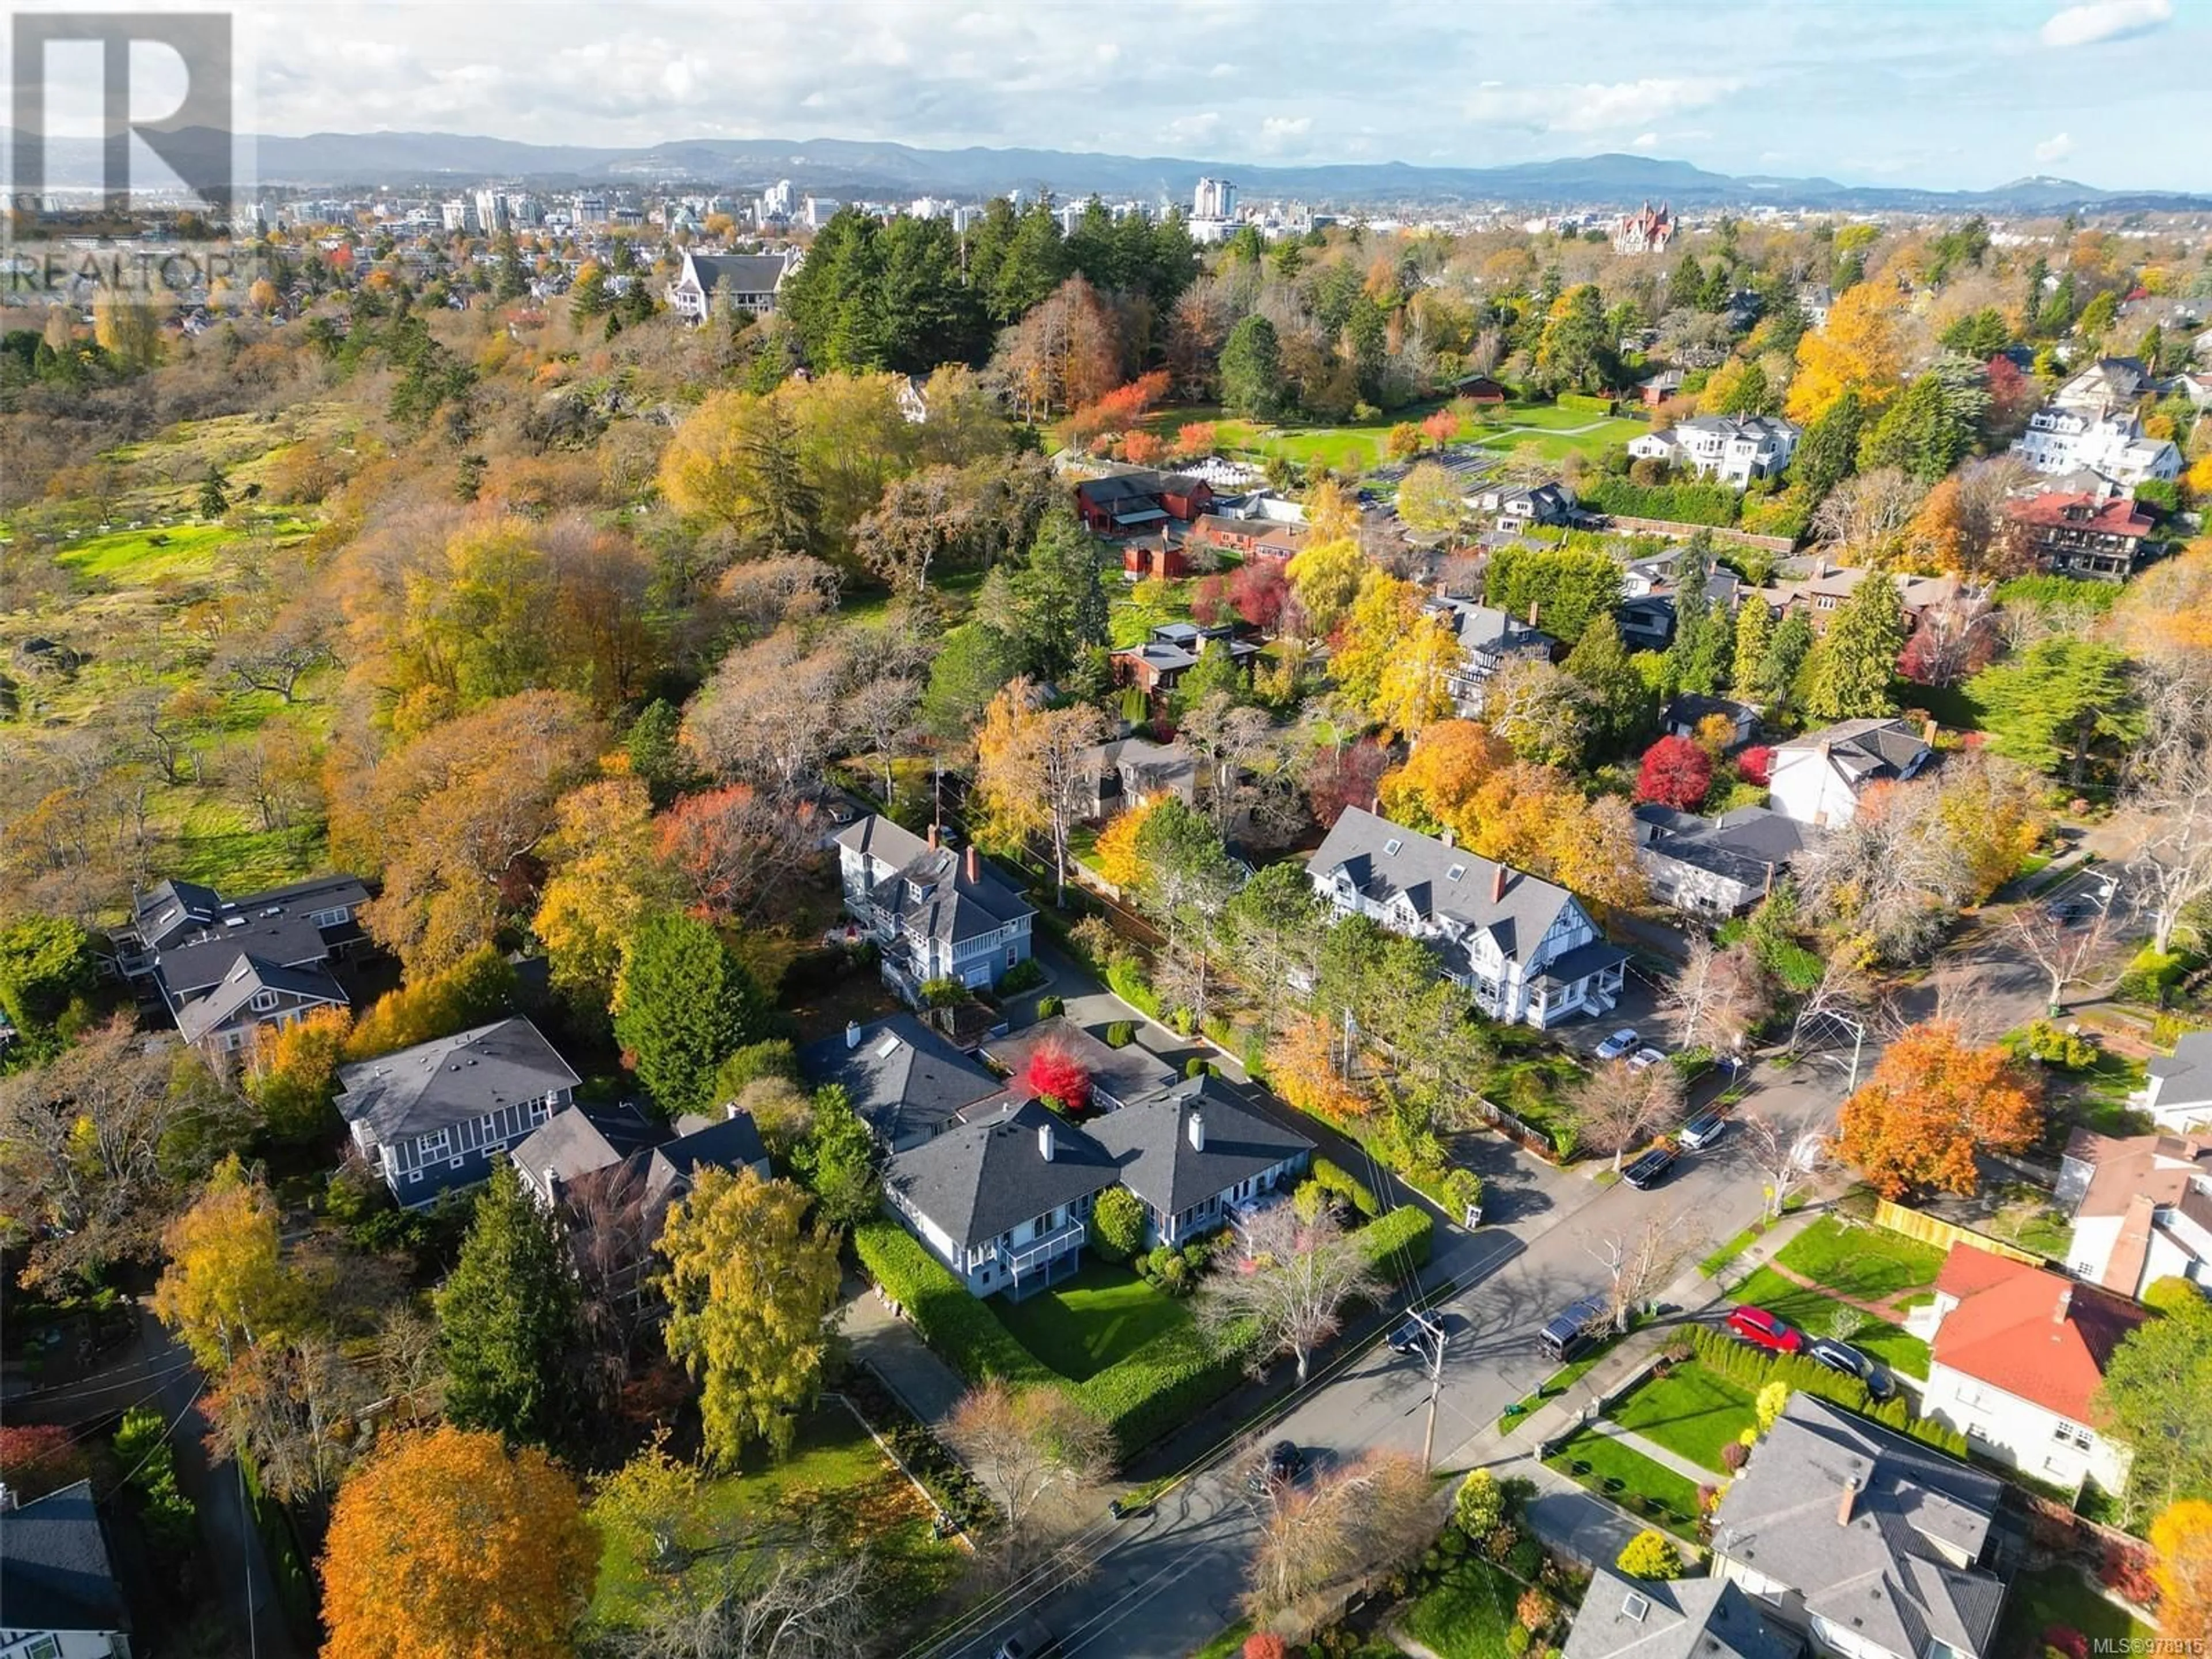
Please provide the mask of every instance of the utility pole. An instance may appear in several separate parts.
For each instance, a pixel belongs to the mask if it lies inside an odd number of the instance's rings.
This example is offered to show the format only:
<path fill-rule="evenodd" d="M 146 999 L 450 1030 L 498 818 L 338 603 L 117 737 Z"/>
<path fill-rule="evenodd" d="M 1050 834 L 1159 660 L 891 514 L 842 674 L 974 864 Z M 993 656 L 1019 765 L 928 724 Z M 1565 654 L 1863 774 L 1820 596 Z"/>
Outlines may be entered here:
<path fill-rule="evenodd" d="M 1433 1446 L 1446 1338 L 1445 1333 L 1439 1322 L 1417 1311 L 1413 1316 L 1429 1338 L 1430 1383 L 1423 1456 L 1424 1473 L 1433 1472 Z"/>

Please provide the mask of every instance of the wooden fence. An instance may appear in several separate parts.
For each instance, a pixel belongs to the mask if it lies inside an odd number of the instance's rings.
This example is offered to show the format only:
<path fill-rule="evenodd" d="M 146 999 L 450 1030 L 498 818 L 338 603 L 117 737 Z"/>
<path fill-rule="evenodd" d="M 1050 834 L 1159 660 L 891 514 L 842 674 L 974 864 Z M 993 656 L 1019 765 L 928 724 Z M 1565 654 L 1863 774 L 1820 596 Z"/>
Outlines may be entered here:
<path fill-rule="evenodd" d="M 1947 1249 L 1962 1243 L 2018 1262 L 2039 1267 L 2045 1265 L 2045 1259 L 2036 1253 L 1886 1200 L 1879 1200 L 1872 1218 L 1878 1224 L 1927 1244 Z"/>

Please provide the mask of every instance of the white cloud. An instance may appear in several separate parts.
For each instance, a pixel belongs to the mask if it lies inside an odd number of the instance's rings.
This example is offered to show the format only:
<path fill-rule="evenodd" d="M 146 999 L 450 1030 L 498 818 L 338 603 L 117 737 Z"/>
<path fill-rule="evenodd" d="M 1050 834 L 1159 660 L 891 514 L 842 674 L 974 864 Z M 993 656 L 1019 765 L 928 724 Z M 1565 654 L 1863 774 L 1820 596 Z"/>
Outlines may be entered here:
<path fill-rule="evenodd" d="M 1640 135 L 1632 141 L 1630 147 L 1634 149 L 1645 150 L 1656 149 L 1659 142 L 1658 136 L 1656 132 L 1648 131 Z"/>
<path fill-rule="evenodd" d="M 2043 25 L 2039 36 L 2046 46 L 2073 47 L 2139 34 L 2169 22 L 2173 14 L 2172 0 L 2087 0 L 2056 13 Z"/>
<path fill-rule="evenodd" d="M 2060 132 L 2051 138 L 2036 144 L 2034 148 L 2034 156 L 2039 162 L 2049 163 L 2062 160 L 2073 153 L 2075 144 L 2069 133 Z"/>
<path fill-rule="evenodd" d="M 1259 145 L 1265 151 L 1279 151 L 1304 137 L 1310 132 L 1313 125 L 1311 117 L 1285 118 L 1269 116 L 1262 121 L 1259 136 Z"/>
<path fill-rule="evenodd" d="M 1206 112 L 1176 117 L 1167 123 L 1165 131 L 1171 141 L 1181 143 L 1205 143 L 1211 140 L 1218 131 L 1223 118 L 1218 112 Z"/>
<path fill-rule="evenodd" d="M 1711 105 L 1739 88 L 1742 82 L 1731 79 L 1647 78 L 1628 82 L 1510 86 L 1502 82 L 1486 82 L 1478 88 L 1466 108 L 1471 118 L 1523 125 L 1553 132 L 1589 134 L 1641 126 L 1659 118 Z"/>

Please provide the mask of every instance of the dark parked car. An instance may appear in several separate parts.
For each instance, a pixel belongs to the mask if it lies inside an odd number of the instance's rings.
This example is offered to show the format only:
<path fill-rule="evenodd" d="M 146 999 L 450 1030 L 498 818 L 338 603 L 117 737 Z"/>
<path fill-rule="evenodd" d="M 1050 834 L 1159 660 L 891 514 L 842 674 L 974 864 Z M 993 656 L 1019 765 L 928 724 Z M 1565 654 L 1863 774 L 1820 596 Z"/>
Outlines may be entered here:
<path fill-rule="evenodd" d="M 1804 1351 L 1808 1357 L 1827 1368 L 1858 1378 L 1866 1385 L 1869 1396 L 1877 1401 L 1887 1399 L 1894 1392 L 1894 1382 L 1868 1355 L 1843 1341 L 1821 1337 L 1808 1342 Z"/>
<path fill-rule="evenodd" d="M 1768 1311 L 1746 1304 L 1734 1308 L 1726 1317 L 1725 1327 L 1731 1334 L 1755 1346 L 1781 1353 L 1797 1353 L 1804 1348 L 1806 1340 L 1800 1331 Z"/>
<path fill-rule="evenodd" d="M 1395 1352 L 1404 1354 L 1425 1352 L 1429 1337 L 1428 1330 L 1419 1318 L 1409 1318 L 1390 1332 L 1387 1344 Z"/>
<path fill-rule="evenodd" d="M 1540 1333 L 1540 1346 L 1548 1357 L 1561 1363 L 1570 1359 L 1595 1340 L 1595 1334 L 1607 1315 L 1608 1304 L 1604 1297 L 1595 1295 L 1580 1299 L 1553 1317 Z"/>
<path fill-rule="evenodd" d="M 1729 1119 L 1716 1108 L 1699 1113 L 1685 1124 L 1679 1137 L 1680 1146 L 1691 1151 L 1701 1151 L 1717 1142 L 1725 1133 Z"/>
<path fill-rule="evenodd" d="M 1632 1186 L 1639 1189 L 1646 1189 L 1662 1182 L 1677 1160 L 1679 1154 L 1672 1146 L 1654 1146 L 1632 1162 L 1624 1171 L 1624 1179 Z"/>
<path fill-rule="evenodd" d="M 1247 1489 L 1255 1493 L 1262 1492 L 1271 1486 L 1288 1484 L 1295 1480 L 1304 1468 L 1304 1458 L 1298 1447 L 1290 1440 L 1273 1443 L 1248 1475 Z"/>

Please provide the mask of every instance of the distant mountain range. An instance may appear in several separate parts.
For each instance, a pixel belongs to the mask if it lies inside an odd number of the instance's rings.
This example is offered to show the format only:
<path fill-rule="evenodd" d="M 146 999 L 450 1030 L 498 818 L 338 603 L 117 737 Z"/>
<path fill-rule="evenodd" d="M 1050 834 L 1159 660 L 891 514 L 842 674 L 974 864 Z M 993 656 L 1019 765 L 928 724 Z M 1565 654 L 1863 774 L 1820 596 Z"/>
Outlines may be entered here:
<path fill-rule="evenodd" d="M 1505 204 L 1559 208 L 1632 205 L 1646 198 L 1693 209 L 1766 205 L 1817 209 L 2020 214 L 2212 210 L 2212 194 L 2106 191 L 2052 177 L 2024 177 L 1991 189 L 1954 191 L 1842 185 L 1829 179 L 1718 174 L 1681 161 L 1619 153 L 1492 167 L 1445 167 L 1400 163 L 1272 167 L 1035 149 L 925 149 L 898 143 L 838 140 L 681 140 L 644 148 L 542 145 L 478 136 L 416 132 L 262 136 L 255 140 L 260 183 L 297 187 L 451 185 L 508 179 L 547 187 L 600 183 L 673 184 L 751 189 L 782 179 L 821 195 L 895 199 L 925 193 L 979 200 L 1012 189 L 1050 189 L 1065 200 L 1091 194 L 1188 203 L 1200 177 L 1231 178 L 1247 198 L 1290 198 L 1334 209 Z M 49 144 L 49 178 L 55 183 L 90 185 L 97 180 L 97 144 L 57 140 Z"/>

